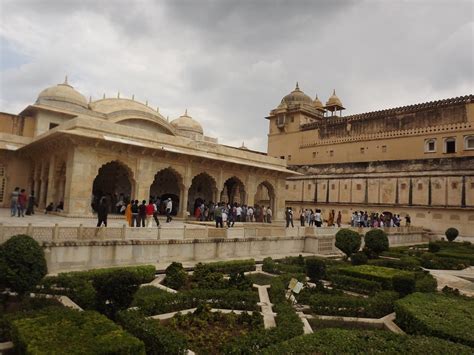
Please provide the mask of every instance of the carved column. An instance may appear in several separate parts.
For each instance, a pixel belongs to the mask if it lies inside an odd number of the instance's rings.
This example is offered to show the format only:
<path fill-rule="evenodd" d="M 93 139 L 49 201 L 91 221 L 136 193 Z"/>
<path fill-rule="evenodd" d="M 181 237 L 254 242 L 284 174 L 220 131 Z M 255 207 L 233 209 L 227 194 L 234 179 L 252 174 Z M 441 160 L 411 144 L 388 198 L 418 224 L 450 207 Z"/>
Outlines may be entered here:
<path fill-rule="evenodd" d="M 462 186 L 461 191 L 462 195 L 461 196 L 461 207 L 466 207 L 466 176 L 462 176 Z"/>
<path fill-rule="evenodd" d="M 46 194 L 46 205 L 48 205 L 51 201 L 55 204 L 59 201 L 55 201 L 55 197 L 56 177 L 56 159 L 55 155 L 52 155 L 49 162 L 48 184 L 48 186 Z"/>
<path fill-rule="evenodd" d="M 46 168 L 46 162 L 43 161 L 42 164 L 40 178 L 40 191 L 38 197 L 39 198 L 38 202 L 39 208 L 45 208 L 46 192 L 47 185 Z"/>

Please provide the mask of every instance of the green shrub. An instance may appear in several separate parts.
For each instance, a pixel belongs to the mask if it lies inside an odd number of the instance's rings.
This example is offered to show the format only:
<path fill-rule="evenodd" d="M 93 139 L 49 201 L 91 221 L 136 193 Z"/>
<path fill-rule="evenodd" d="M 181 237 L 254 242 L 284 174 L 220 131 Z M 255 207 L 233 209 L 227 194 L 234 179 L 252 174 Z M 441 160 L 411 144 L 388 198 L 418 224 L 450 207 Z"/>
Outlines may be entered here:
<path fill-rule="evenodd" d="M 39 244 L 32 238 L 26 235 L 17 235 L 12 237 L 0 246 L 0 284 L 10 288 L 21 296 L 34 289 L 47 273 L 47 265 L 43 250 Z"/>
<path fill-rule="evenodd" d="M 447 238 L 449 242 L 451 242 L 455 240 L 459 234 L 459 231 L 455 228 L 451 228 L 453 227 L 449 228 L 445 231 L 446 238 Z"/>
<path fill-rule="evenodd" d="M 238 260 L 224 261 L 202 264 L 203 263 L 198 263 L 195 268 L 194 273 L 198 269 L 207 269 L 211 272 L 217 272 L 225 274 L 237 273 L 251 271 L 255 271 L 256 267 L 255 260 L 253 259 L 248 259 L 246 260 Z"/>
<path fill-rule="evenodd" d="M 96 276 L 105 274 L 108 275 L 112 274 L 116 272 L 124 270 L 133 273 L 138 279 L 141 284 L 150 282 L 154 280 L 156 271 L 155 267 L 152 265 L 140 265 L 142 266 L 119 267 L 107 268 L 95 269 L 83 271 L 77 271 L 64 273 L 60 273 L 58 276 L 74 278 L 78 279 L 93 280 Z"/>
<path fill-rule="evenodd" d="M 396 317 L 396 321 L 407 333 L 414 334 L 420 334 L 438 337 L 471 346 L 474 346 L 474 304 L 474 300 L 465 298 L 436 293 L 414 293 L 397 301 L 395 305 Z"/>
<path fill-rule="evenodd" d="M 400 276 L 411 276 L 414 274 L 411 272 L 390 268 L 368 265 L 360 265 L 356 266 L 351 266 L 339 269 L 341 274 L 361 278 L 368 280 L 375 281 L 381 284 L 384 289 L 392 289 L 392 278 L 397 275 Z"/>
<path fill-rule="evenodd" d="M 232 288 L 243 291 L 251 290 L 253 286 L 251 280 L 245 276 L 246 275 L 242 272 L 238 273 L 231 273 L 228 282 L 229 287 Z"/>
<path fill-rule="evenodd" d="M 173 289 L 178 290 L 184 287 L 186 284 L 188 276 L 187 272 L 184 269 L 182 264 L 177 262 L 173 262 L 165 269 L 166 276 L 164 281 L 167 286 Z"/>
<path fill-rule="evenodd" d="M 12 335 L 17 353 L 34 354 L 43 354 L 53 351 L 57 351 L 64 354 L 145 354 L 144 344 L 139 340 L 125 332 L 117 325 L 110 320 L 96 312 L 90 311 L 79 312 L 65 307 L 54 307 L 40 311 L 35 315 L 28 318 L 19 319 L 12 322 Z"/>
<path fill-rule="evenodd" d="M 469 250 L 467 253 L 456 251 L 448 251 L 440 250 L 442 251 L 436 253 L 437 258 L 438 257 L 452 259 L 459 259 L 460 262 L 464 264 L 469 264 L 474 267 L 474 249 L 473 251 Z"/>
<path fill-rule="evenodd" d="M 421 270 L 420 266 L 421 264 L 420 260 L 414 257 L 407 256 L 403 256 L 399 259 L 385 259 L 387 258 L 373 259 L 368 261 L 369 265 L 379 266 L 404 270 L 411 271 L 417 271 Z"/>
<path fill-rule="evenodd" d="M 416 286 L 415 279 L 413 275 L 410 276 L 406 275 L 395 275 L 392 279 L 393 290 L 399 293 L 401 297 L 403 297 L 414 292 L 415 292 Z"/>
<path fill-rule="evenodd" d="M 69 297 L 82 308 L 92 310 L 96 308 L 96 303 L 97 293 L 92 285 L 92 281 L 88 279 L 65 276 L 67 274 L 60 274 L 57 276 L 48 276 L 44 278 L 41 284 L 42 292 L 50 294 L 56 294 L 65 295 Z"/>
<path fill-rule="evenodd" d="M 349 317 L 380 318 L 393 312 L 394 303 L 398 298 L 398 293 L 391 291 L 383 291 L 376 294 L 372 297 L 366 298 L 347 295 L 330 295 L 320 294 L 313 297 L 309 300 L 309 304 L 313 313 L 319 315 L 344 316 Z"/>
<path fill-rule="evenodd" d="M 361 244 L 361 236 L 356 232 L 352 230 L 342 228 L 336 233 L 336 237 L 335 246 L 339 249 L 345 254 L 347 258 L 358 251 L 359 251 Z"/>
<path fill-rule="evenodd" d="M 296 257 L 285 257 L 284 259 L 278 260 L 279 263 L 289 265 L 294 265 L 305 266 L 305 259 L 301 254 Z"/>
<path fill-rule="evenodd" d="M 428 272 L 422 272 L 424 273 L 417 274 L 415 275 L 416 281 L 416 286 L 415 288 L 416 292 L 436 292 L 437 288 L 437 280 Z"/>
<path fill-rule="evenodd" d="M 464 259 L 445 257 L 439 257 L 435 255 L 430 253 L 425 253 L 427 254 L 422 255 L 422 261 L 421 265 L 425 268 L 429 269 L 452 270 L 461 270 L 466 268 L 470 266 L 470 262 L 468 259 Z"/>
<path fill-rule="evenodd" d="M 278 275 L 286 273 L 302 273 L 306 272 L 305 266 L 297 263 L 281 263 L 274 261 L 272 258 L 268 257 L 263 260 L 262 270 L 266 272 Z"/>
<path fill-rule="evenodd" d="M 435 242 L 430 241 L 428 245 L 428 248 L 431 253 L 435 253 L 439 251 L 440 251 L 441 248 L 439 244 Z"/>
<path fill-rule="evenodd" d="M 367 255 L 363 252 L 359 252 L 352 254 L 350 258 L 351 260 L 351 264 L 354 265 L 362 265 L 367 264 L 368 260 L 368 259 Z"/>
<path fill-rule="evenodd" d="M 332 329 L 322 329 L 314 333 L 301 336 L 273 345 L 263 350 L 262 353 L 267 355 L 292 354 L 436 354 L 440 355 L 449 354 L 469 355 L 473 352 L 469 347 L 433 337 L 402 335 L 384 331 Z"/>
<path fill-rule="evenodd" d="M 326 277 L 326 266 L 323 260 L 315 258 L 309 258 L 305 260 L 306 266 L 306 273 L 309 278 L 314 282 L 318 281 Z"/>
<path fill-rule="evenodd" d="M 126 311 L 120 311 L 117 315 L 118 323 L 127 331 L 145 343 L 146 355 L 171 354 L 185 354 L 187 350 L 187 342 L 185 336 L 181 333 L 173 330 L 165 326 L 161 325 L 159 321 L 148 319 L 143 316 L 139 311 L 130 310 Z"/>
<path fill-rule="evenodd" d="M 382 290 L 381 284 L 379 282 L 343 275 L 335 274 L 330 276 L 330 280 L 332 281 L 333 287 L 344 290 L 351 291 L 364 294 L 373 294 Z"/>
<path fill-rule="evenodd" d="M 105 274 L 96 275 L 93 280 L 93 286 L 97 293 L 97 306 L 98 310 L 110 317 L 114 318 L 116 312 L 129 307 L 133 299 L 135 293 L 139 287 L 139 278 L 133 273 L 125 270 L 121 270 L 109 275 Z"/>
<path fill-rule="evenodd" d="M 389 243 L 387 235 L 382 229 L 371 229 L 364 235 L 365 247 L 367 248 L 377 255 L 378 255 L 382 252 L 389 250 Z"/>

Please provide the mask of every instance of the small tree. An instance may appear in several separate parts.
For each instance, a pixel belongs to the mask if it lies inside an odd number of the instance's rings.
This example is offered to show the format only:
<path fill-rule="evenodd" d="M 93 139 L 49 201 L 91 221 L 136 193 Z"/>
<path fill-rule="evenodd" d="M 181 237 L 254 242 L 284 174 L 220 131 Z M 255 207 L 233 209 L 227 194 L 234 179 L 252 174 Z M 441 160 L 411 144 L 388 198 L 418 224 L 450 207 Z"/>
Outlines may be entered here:
<path fill-rule="evenodd" d="M 358 252 L 351 255 L 351 261 L 352 265 L 360 265 L 367 264 L 368 258 L 365 252 Z"/>
<path fill-rule="evenodd" d="M 0 248 L 0 285 L 10 288 L 21 296 L 34 289 L 47 273 L 47 266 L 44 252 L 40 245 L 32 238 L 26 235 L 18 235 L 12 237 L 3 244 Z"/>
<path fill-rule="evenodd" d="M 320 281 L 322 279 L 326 276 L 326 266 L 323 260 L 318 259 L 314 258 L 310 258 L 306 259 L 306 273 L 309 278 L 314 282 Z"/>
<path fill-rule="evenodd" d="M 356 232 L 352 230 L 343 228 L 339 230 L 336 234 L 336 239 L 335 246 L 339 249 L 345 254 L 346 254 L 346 258 L 350 257 L 355 252 L 359 251 L 361 244 L 361 236 Z"/>
<path fill-rule="evenodd" d="M 127 270 L 120 270 L 113 273 L 104 274 L 100 274 L 94 277 L 93 282 L 93 286 L 97 292 L 97 309 L 109 317 L 113 319 L 117 311 L 125 309 L 129 307 L 133 299 L 135 293 L 139 287 L 139 279 L 137 275 Z"/>
<path fill-rule="evenodd" d="M 372 229 L 366 233 L 364 239 L 365 243 L 365 247 L 371 252 L 377 256 L 382 252 L 389 250 L 389 243 L 387 235 L 383 230 L 379 229 Z"/>
<path fill-rule="evenodd" d="M 166 275 L 165 282 L 168 287 L 178 290 L 185 286 L 187 281 L 188 275 L 184 269 L 182 264 L 177 262 L 173 262 L 165 269 Z"/>
<path fill-rule="evenodd" d="M 449 242 L 451 242 L 455 240 L 459 234 L 459 231 L 455 228 L 451 228 L 453 227 L 449 228 L 445 231 L 445 234 Z"/>

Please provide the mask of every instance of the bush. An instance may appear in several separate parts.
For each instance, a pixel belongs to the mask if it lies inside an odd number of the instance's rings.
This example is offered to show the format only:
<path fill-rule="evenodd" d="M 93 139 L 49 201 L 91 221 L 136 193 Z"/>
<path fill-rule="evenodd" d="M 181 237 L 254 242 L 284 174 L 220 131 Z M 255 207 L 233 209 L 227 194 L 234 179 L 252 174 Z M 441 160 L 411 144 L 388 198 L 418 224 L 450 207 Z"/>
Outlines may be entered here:
<path fill-rule="evenodd" d="M 373 294 L 382 290 L 381 284 L 379 282 L 357 278 L 349 276 L 335 274 L 330 276 L 330 279 L 332 282 L 333 287 L 344 290 L 351 291 L 364 294 Z"/>
<path fill-rule="evenodd" d="M 285 354 L 402 354 L 454 354 L 465 355 L 472 354 L 472 348 L 433 337 L 402 335 L 384 331 L 356 330 L 334 329 L 322 329 L 317 332 L 293 338 L 278 344 L 273 345 L 263 350 L 262 354 L 274 355 Z"/>
<path fill-rule="evenodd" d="M 377 255 L 378 255 L 382 252 L 389 250 L 389 243 L 387 235 L 383 230 L 379 229 L 371 229 L 365 234 L 364 239 L 365 243 L 365 247 Z"/>
<path fill-rule="evenodd" d="M 298 263 L 281 263 L 274 261 L 272 258 L 268 257 L 263 260 L 262 270 L 266 272 L 279 275 L 279 274 L 290 273 L 302 273 L 306 272 L 305 266 Z"/>
<path fill-rule="evenodd" d="M 93 286 L 97 293 L 97 306 L 98 310 L 110 317 L 114 318 L 117 311 L 128 308 L 132 301 L 135 293 L 139 287 L 139 278 L 133 273 L 125 270 L 121 270 L 110 275 L 106 274 L 103 274 L 95 276 L 93 282 Z"/>
<path fill-rule="evenodd" d="M 363 252 L 358 252 L 351 255 L 351 264 L 354 265 L 362 265 L 367 264 L 368 259 L 367 255 Z"/>
<path fill-rule="evenodd" d="M 336 239 L 335 246 L 339 249 L 345 254 L 347 258 L 351 256 L 355 252 L 359 251 L 361 244 L 361 236 L 356 232 L 349 229 L 343 229 L 345 228 L 339 230 L 336 234 Z"/>
<path fill-rule="evenodd" d="M 28 318 L 19 319 L 12 322 L 12 336 L 16 351 L 23 354 L 42 354 L 53 351 L 57 351 L 64 354 L 145 354 L 144 344 L 139 340 L 125 332 L 117 325 L 99 313 L 91 311 L 80 312 L 64 307 L 54 307 L 40 311 L 35 315 Z"/>
<path fill-rule="evenodd" d="M 164 281 L 167 286 L 173 289 L 178 290 L 185 286 L 187 281 L 188 275 L 184 269 L 182 264 L 177 262 L 173 262 L 165 269 L 166 277 Z"/>
<path fill-rule="evenodd" d="M 439 244 L 435 242 L 430 241 L 428 245 L 429 252 L 434 253 L 439 252 L 441 248 Z"/>
<path fill-rule="evenodd" d="M 425 253 L 422 257 L 422 261 L 421 265 L 425 268 L 430 269 L 453 270 L 461 270 L 466 268 L 470 266 L 470 262 L 468 259 L 464 259 L 445 257 L 439 257 L 431 253 Z"/>
<path fill-rule="evenodd" d="M 474 326 L 474 300 L 465 298 L 436 293 L 414 293 L 396 302 L 395 307 L 397 324 L 408 333 L 435 336 L 470 346 L 474 346 L 474 333 L 472 330 Z"/>
<path fill-rule="evenodd" d="M 370 265 L 379 266 L 404 270 L 411 271 L 418 271 L 422 269 L 420 267 L 421 263 L 418 258 L 407 256 L 403 256 L 399 259 L 385 259 L 385 258 L 369 260 L 368 262 Z"/>
<path fill-rule="evenodd" d="M 351 266 L 340 269 L 340 273 L 345 275 L 364 279 L 368 280 L 375 281 L 381 284 L 384 289 L 392 289 L 393 286 L 392 279 L 395 276 L 411 276 L 415 275 L 411 272 L 391 268 L 381 267 L 369 265 L 360 265 L 356 266 Z"/>
<path fill-rule="evenodd" d="M 47 273 L 47 266 L 43 250 L 39 244 L 32 238 L 26 235 L 16 235 L 7 240 L 4 244 L 0 246 L 0 284 L 10 288 L 21 296 L 34 289 Z"/>
<path fill-rule="evenodd" d="M 399 293 L 401 297 L 403 297 L 414 292 L 415 292 L 416 287 L 415 280 L 414 276 L 400 275 L 395 275 L 392 279 L 393 290 Z"/>
<path fill-rule="evenodd" d="M 437 290 L 437 282 L 435 278 L 428 272 L 423 272 L 423 273 L 415 275 L 416 281 L 416 286 L 415 288 L 416 292 L 436 292 Z"/>
<path fill-rule="evenodd" d="M 225 274 L 237 273 L 251 271 L 255 271 L 256 267 L 255 260 L 253 259 L 246 260 L 236 260 L 217 262 L 202 264 L 203 263 L 198 263 L 195 268 L 194 273 L 199 269 L 206 269 L 212 272 L 217 272 Z"/>
<path fill-rule="evenodd" d="M 451 242 L 455 240 L 459 234 L 459 231 L 455 228 L 451 228 L 453 227 L 449 228 L 445 231 L 446 238 L 447 238 L 449 242 Z"/>
<path fill-rule="evenodd" d="M 61 273 L 58 276 L 66 278 L 70 278 L 88 280 L 92 281 L 96 276 L 101 275 L 111 275 L 116 272 L 124 270 L 134 274 L 138 279 L 140 284 L 148 283 L 154 280 L 156 271 L 155 267 L 152 265 L 140 265 L 142 266 L 119 267 L 107 268 L 95 269 L 83 271 L 77 271 L 73 272 Z"/>
<path fill-rule="evenodd" d="M 158 321 L 145 318 L 139 311 L 127 310 L 129 311 L 121 311 L 117 314 L 118 322 L 128 332 L 144 342 L 147 355 L 170 354 L 185 354 L 187 350 L 187 342 L 185 336 L 180 333 L 162 325 Z"/>
<path fill-rule="evenodd" d="M 309 258 L 305 260 L 306 266 L 306 273 L 309 278 L 314 282 L 318 281 L 326 277 L 326 267 L 324 261 L 319 259 L 313 258 Z"/>

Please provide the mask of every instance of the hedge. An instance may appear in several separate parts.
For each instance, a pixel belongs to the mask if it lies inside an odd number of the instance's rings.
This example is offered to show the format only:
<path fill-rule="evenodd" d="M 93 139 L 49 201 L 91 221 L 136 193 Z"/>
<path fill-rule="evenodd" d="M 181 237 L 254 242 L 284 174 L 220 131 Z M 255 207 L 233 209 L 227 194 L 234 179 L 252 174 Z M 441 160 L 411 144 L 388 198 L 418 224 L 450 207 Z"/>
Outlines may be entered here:
<path fill-rule="evenodd" d="M 93 280 L 96 276 L 100 275 L 109 274 L 119 271 L 126 271 L 130 272 L 134 274 L 138 277 L 140 283 L 148 283 L 154 280 L 156 271 L 155 267 L 152 265 L 140 265 L 142 266 L 119 267 L 107 268 L 95 269 L 83 271 L 78 271 L 63 273 L 59 273 L 56 278 L 60 280 L 64 278 L 73 278 L 80 279 Z"/>
<path fill-rule="evenodd" d="M 403 276 L 412 277 L 414 274 L 411 272 L 390 268 L 368 265 L 359 265 L 357 266 L 352 266 L 338 269 L 342 274 L 350 276 L 364 279 L 379 282 L 384 289 L 392 289 L 392 278 L 395 276 Z"/>
<path fill-rule="evenodd" d="M 331 284 L 336 288 L 351 291 L 364 294 L 373 294 L 382 290 L 381 282 L 374 281 L 348 276 L 336 274 L 330 276 Z"/>
<path fill-rule="evenodd" d="M 210 272 L 218 272 L 226 274 L 246 272 L 249 271 L 256 271 L 256 265 L 254 259 L 248 259 L 246 260 L 239 260 L 223 261 L 203 264 L 201 263 L 196 264 L 195 269 L 195 273 L 197 269 L 206 269 Z"/>
<path fill-rule="evenodd" d="M 375 318 L 381 318 L 393 312 L 394 303 L 399 297 L 398 293 L 391 291 L 383 291 L 376 294 L 372 297 L 366 298 L 347 295 L 335 295 L 319 294 L 310 298 L 309 302 L 312 312 L 318 315 L 345 316 L 348 317 Z"/>
<path fill-rule="evenodd" d="M 306 269 L 304 265 L 279 263 L 275 261 L 272 258 L 268 257 L 263 260 L 262 270 L 266 272 L 274 274 L 295 273 L 305 273 Z"/>
<path fill-rule="evenodd" d="M 145 343 L 146 355 L 165 354 L 185 354 L 187 351 L 187 341 L 185 337 L 182 333 L 173 330 L 168 327 L 161 325 L 159 321 L 145 318 L 141 312 L 134 310 L 129 310 L 127 311 L 122 311 L 117 314 L 118 323 L 123 326 L 124 329 Z"/>
<path fill-rule="evenodd" d="M 219 308 L 245 310 L 258 310 L 257 303 L 259 301 L 258 294 L 253 291 L 243 291 L 232 289 L 196 289 L 180 292 L 175 294 L 164 291 L 152 286 L 146 286 L 140 288 L 135 294 L 132 306 L 137 307 L 147 316 L 149 316 L 176 311 L 197 307 L 200 303 L 206 303 L 210 305 L 214 308 Z"/>
<path fill-rule="evenodd" d="M 472 348 L 437 338 L 422 336 L 399 335 L 386 331 L 352 330 L 338 329 L 322 329 L 315 333 L 301 336 L 286 341 L 269 347 L 263 350 L 262 353 L 270 355 L 287 354 L 426 354 L 439 355 L 452 354 L 465 355 L 472 354 Z"/>
<path fill-rule="evenodd" d="M 417 271 L 421 270 L 421 263 L 418 258 L 406 256 L 403 256 L 399 259 L 377 259 L 369 260 L 368 263 L 370 265 L 385 267 L 393 268 L 410 271 Z"/>
<path fill-rule="evenodd" d="M 94 311 L 87 311 L 81 312 L 63 307 L 53 307 L 39 312 L 34 316 L 13 321 L 12 326 L 12 337 L 17 353 L 40 354 L 54 350 L 64 354 L 145 354 L 145 348 L 143 342 L 124 331 L 120 327 L 104 316 Z"/>
<path fill-rule="evenodd" d="M 474 299 L 470 299 L 450 295 L 430 293 L 414 293 L 396 302 L 395 306 L 396 316 L 396 323 L 400 325 L 407 333 L 434 336 L 471 346 L 474 346 Z"/>

